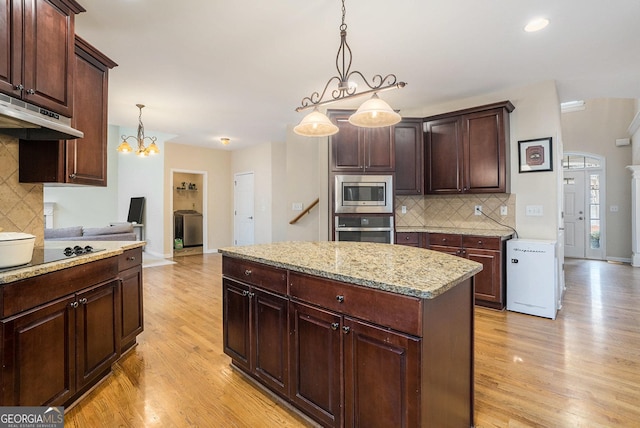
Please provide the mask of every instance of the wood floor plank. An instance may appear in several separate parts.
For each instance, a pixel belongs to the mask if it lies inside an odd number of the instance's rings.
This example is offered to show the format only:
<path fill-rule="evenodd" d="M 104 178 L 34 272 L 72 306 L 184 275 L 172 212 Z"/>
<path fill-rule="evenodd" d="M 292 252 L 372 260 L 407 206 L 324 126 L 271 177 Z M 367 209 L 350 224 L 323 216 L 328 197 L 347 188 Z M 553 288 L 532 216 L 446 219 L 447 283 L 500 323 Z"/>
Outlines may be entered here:
<path fill-rule="evenodd" d="M 640 269 L 603 262 L 572 260 L 566 262 L 567 289 L 563 307 L 555 321 L 512 312 L 477 308 L 475 315 L 475 421 L 477 427 L 640 427 Z M 138 340 L 139 344 L 114 366 L 114 373 L 65 415 L 65 427 L 297 427 L 313 426 L 230 367 L 230 360 L 222 351 L 221 257 L 215 253 L 175 258 L 176 264 L 144 269 L 145 305 L 145 330 Z"/>

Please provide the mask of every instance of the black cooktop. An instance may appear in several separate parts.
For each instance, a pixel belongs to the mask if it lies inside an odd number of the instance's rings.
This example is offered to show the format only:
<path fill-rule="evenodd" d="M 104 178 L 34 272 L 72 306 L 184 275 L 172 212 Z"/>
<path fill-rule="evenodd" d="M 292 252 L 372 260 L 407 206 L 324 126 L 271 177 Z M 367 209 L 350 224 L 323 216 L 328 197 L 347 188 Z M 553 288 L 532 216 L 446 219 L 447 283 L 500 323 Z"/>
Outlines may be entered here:
<path fill-rule="evenodd" d="M 79 246 L 53 249 L 39 248 L 34 248 L 32 258 L 30 262 L 22 265 L 5 268 L 0 268 L 0 273 L 13 270 L 27 267 L 31 267 L 47 263 L 69 259 L 83 255 L 104 251 L 106 249 L 97 249 L 90 246 L 83 246 L 85 247 Z"/>

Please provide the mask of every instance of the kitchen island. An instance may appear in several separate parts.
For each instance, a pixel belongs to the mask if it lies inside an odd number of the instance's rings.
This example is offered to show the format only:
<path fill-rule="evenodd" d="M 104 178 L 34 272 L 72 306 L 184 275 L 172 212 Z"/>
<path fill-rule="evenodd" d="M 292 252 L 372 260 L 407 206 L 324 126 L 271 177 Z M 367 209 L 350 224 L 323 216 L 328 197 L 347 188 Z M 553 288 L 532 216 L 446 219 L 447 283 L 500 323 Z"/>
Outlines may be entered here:
<path fill-rule="evenodd" d="M 0 383 L 0 406 L 69 406 L 110 373 L 112 363 L 135 344 L 137 335 L 143 331 L 142 246 L 146 243 L 138 241 L 56 241 L 35 249 L 31 264 L 0 272 L 0 333 L 2 337 Z M 92 245 L 96 252 L 65 256 L 63 249 L 76 246 Z M 62 259 L 48 262 L 49 258 L 37 258 L 36 252 L 57 253 Z"/>
<path fill-rule="evenodd" d="M 223 256 L 223 351 L 231 357 L 233 365 L 324 426 L 397 427 L 452 427 L 473 426 L 473 277 L 483 267 L 472 261 L 429 250 L 385 244 L 345 242 L 286 242 L 219 249 Z"/>

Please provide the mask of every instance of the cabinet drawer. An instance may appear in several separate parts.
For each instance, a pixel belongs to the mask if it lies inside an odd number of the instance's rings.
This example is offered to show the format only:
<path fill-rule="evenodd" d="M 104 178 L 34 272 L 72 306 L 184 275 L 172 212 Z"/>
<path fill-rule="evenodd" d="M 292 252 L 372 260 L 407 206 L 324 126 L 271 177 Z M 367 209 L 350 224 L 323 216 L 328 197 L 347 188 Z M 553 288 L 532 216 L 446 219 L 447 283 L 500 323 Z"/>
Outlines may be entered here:
<path fill-rule="evenodd" d="M 470 235 L 464 235 L 462 241 L 463 239 L 463 246 L 466 248 L 474 248 L 483 249 L 500 250 L 501 248 L 501 238 L 497 237 L 476 236 Z"/>
<path fill-rule="evenodd" d="M 142 262 L 142 247 L 126 250 L 119 256 L 118 263 L 118 267 L 119 271 L 123 271 L 130 268 L 140 265 Z"/>
<path fill-rule="evenodd" d="M 462 247 L 462 235 L 451 234 L 439 233 L 430 233 L 429 235 L 430 245 L 452 246 L 457 247 Z"/>
<path fill-rule="evenodd" d="M 419 237 L 419 233 L 415 232 L 396 232 L 396 244 L 407 245 L 419 246 L 420 242 Z"/>
<path fill-rule="evenodd" d="M 223 257 L 223 275 L 251 285 L 255 285 L 267 290 L 282 294 L 286 294 L 287 290 L 287 274 L 286 270 L 268 266 L 244 260 L 227 257 Z"/>
<path fill-rule="evenodd" d="M 416 336 L 422 336 L 422 326 L 420 314 L 422 313 L 422 301 L 416 298 L 334 281 L 313 276 L 290 272 L 289 277 L 289 292 L 291 297 L 343 314 L 359 318 L 389 328 Z"/>

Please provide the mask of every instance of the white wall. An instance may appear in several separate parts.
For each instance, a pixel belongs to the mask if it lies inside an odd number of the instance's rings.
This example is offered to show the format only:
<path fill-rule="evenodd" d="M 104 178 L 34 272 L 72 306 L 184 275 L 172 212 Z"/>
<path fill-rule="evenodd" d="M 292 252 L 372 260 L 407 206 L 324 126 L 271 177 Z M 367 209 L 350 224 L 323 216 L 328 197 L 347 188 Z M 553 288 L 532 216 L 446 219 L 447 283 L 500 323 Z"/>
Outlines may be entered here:
<path fill-rule="evenodd" d="M 118 209 L 118 154 L 116 150 L 119 140 L 118 128 L 110 126 L 108 132 L 107 167 L 107 187 L 85 186 L 64 186 L 44 185 L 44 202 L 55 202 L 53 228 L 77 226 L 94 227 L 101 227 L 108 226 L 110 222 L 126 221 L 127 210 L 122 218 Z"/>

